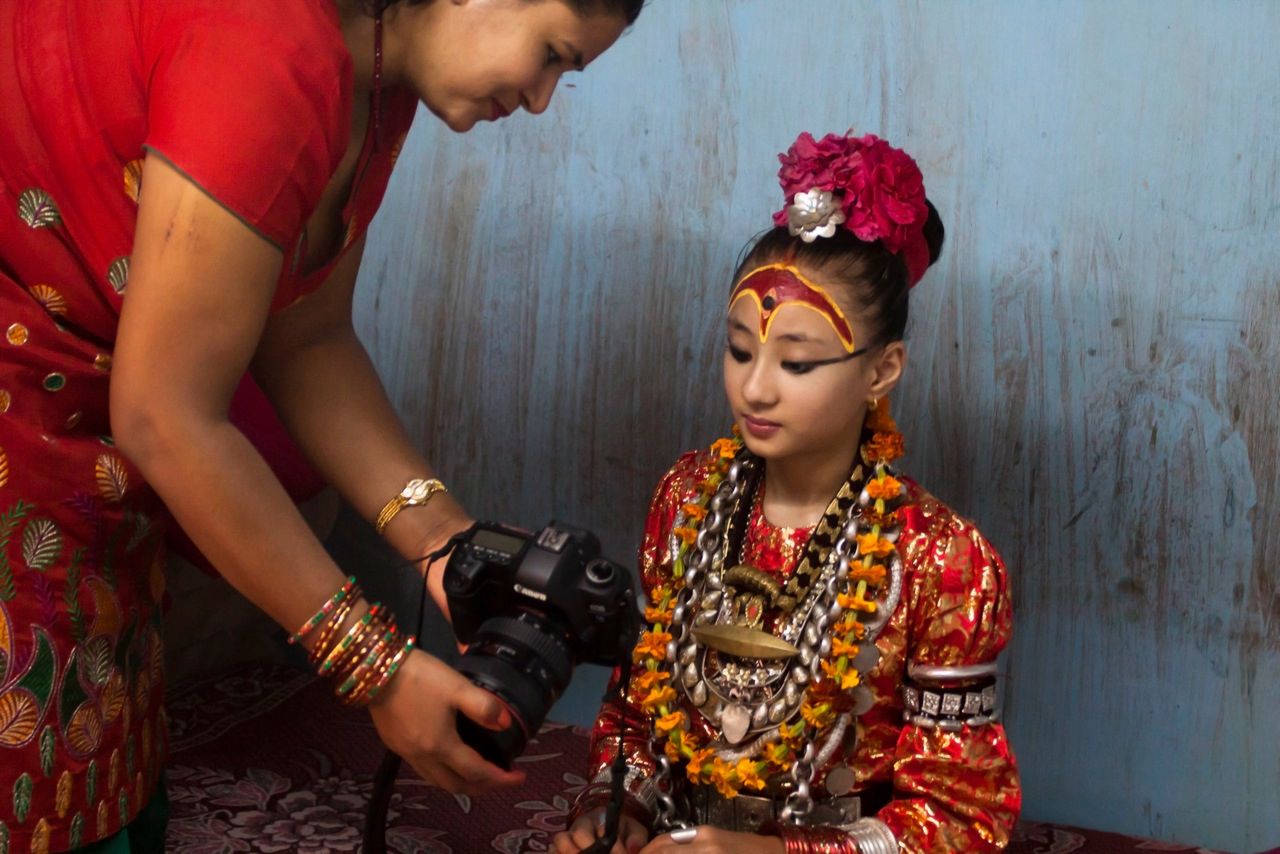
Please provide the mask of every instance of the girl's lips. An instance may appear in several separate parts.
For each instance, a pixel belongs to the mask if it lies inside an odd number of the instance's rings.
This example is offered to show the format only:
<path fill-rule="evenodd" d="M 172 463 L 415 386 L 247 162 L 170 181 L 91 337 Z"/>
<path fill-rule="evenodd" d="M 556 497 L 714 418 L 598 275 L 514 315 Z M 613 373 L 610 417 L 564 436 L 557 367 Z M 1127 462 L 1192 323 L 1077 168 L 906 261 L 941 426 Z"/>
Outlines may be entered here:
<path fill-rule="evenodd" d="M 491 120 L 496 121 L 506 117 L 510 114 L 496 98 L 491 99 L 491 107 L 492 111 L 491 116 Z"/>
<path fill-rule="evenodd" d="M 754 437 L 763 439 L 771 436 L 779 430 L 781 425 L 767 420 L 754 418 L 749 416 L 744 416 L 743 421 L 744 428 Z"/>

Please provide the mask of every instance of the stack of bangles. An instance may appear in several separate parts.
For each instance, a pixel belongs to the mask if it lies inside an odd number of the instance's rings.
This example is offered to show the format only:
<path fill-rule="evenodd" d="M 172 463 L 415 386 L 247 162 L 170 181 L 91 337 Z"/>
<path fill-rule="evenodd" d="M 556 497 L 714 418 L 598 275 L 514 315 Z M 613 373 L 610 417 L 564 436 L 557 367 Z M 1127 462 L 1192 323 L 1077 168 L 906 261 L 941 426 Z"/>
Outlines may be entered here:
<path fill-rule="evenodd" d="M 343 632 L 343 627 L 354 606 L 363 597 L 354 577 L 349 577 L 344 584 L 290 639 L 290 643 L 299 643 L 318 629 L 318 639 L 310 654 L 310 660 L 320 675 L 330 679 L 340 700 L 348 706 L 364 706 L 373 701 L 392 679 L 415 644 L 415 637 L 400 635 L 393 618 L 380 603 L 374 603 L 364 615 L 356 620 Z"/>
<path fill-rule="evenodd" d="M 771 835 L 775 835 L 783 842 L 786 854 L 859 854 L 858 846 L 850 836 L 841 828 L 828 826 L 809 826 L 779 825 L 774 828 Z"/>

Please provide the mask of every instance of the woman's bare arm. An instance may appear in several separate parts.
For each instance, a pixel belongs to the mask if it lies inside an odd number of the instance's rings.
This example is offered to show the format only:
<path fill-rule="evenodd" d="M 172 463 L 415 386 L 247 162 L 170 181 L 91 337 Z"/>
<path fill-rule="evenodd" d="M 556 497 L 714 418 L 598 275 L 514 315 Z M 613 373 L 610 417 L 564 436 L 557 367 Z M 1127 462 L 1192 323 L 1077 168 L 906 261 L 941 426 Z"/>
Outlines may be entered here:
<path fill-rule="evenodd" d="M 282 255 L 159 157 L 147 157 L 130 276 L 115 349 L 111 391 L 111 426 L 120 449 L 135 462 L 197 545 L 235 587 L 287 629 L 298 627 L 341 583 L 343 577 L 254 448 L 226 418 L 230 399 L 263 334 Z M 451 789 L 477 791 L 521 779 L 487 763 L 458 740 L 453 728 L 455 710 L 494 726 L 504 717 L 496 700 L 431 657 L 416 651 L 371 711 L 385 741 L 426 777 Z"/>

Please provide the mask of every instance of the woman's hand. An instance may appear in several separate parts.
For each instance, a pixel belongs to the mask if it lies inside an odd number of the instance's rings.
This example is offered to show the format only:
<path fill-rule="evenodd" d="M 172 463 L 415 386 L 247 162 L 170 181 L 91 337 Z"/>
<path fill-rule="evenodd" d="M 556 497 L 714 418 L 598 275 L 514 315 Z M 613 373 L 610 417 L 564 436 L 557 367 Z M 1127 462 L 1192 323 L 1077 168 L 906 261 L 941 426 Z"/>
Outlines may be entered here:
<path fill-rule="evenodd" d="M 452 622 L 444 587 L 444 576 L 448 559 L 447 555 L 428 562 L 424 560 L 423 577 L 428 593 L 447 621 Z M 420 551 L 424 558 L 444 547 L 453 536 L 470 528 L 474 521 L 457 507 L 457 512 L 451 512 L 446 519 L 446 524 L 438 530 Z M 437 495 L 433 500 L 448 498 L 444 495 Z"/>
<path fill-rule="evenodd" d="M 462 714 L 488 728 L 498 730 L 511 725 L 510 715 L 493 695 L 476 686 L 440 660 L 419 651 L 413 651 L 381 697 L 368 707 L 383 743 L 412 766 L 423 779 L 454 793 L 476 794 L 520 784 L 524 779 L 523 772 L 505 771 L 488 762 L 460 740 L 456 730 L 456 715 Z"/>
<path fill-rule="evenodd" d="M 676 842 L 669 833 L 658 836 L 642 849 L 641 854 L 777 854 L 784 854 L 785 848 L 784 843 L 776 837 L 730 832 L 711 826 L 697 826 L 693 839 L 685 842 Z"/>
<path fill-rule="evenodd" d="M 420 550 L 424 557 L 432 555 L 444 548 L 452 537 L 467 530 L 474 524 L 474 520 L 455 502 L 446 494 L 438 494 L 431 501 L 440 500 L 441 504 L 448 504 L 442 523 L 435 528 Z M 452 626 L 452 617 L 444 587 L 445 572 L 450 554 L 423 563 L 423 582 L 429 595 L 446 621 Z M 468 645 L 454 639 L 459 654 L 465 654 Z"/>
<path fill-rule="evenodd" d="M 586 849 L 603 835 L 605 810 L 603 807 L 582 815 L 565 831 L 557 834 L 552 841 L 552 851 L 556 854 L 576 854 Z M 624 812 L 620 817 L 617 841 L 609 854 L 635 854 L 640 851 L 648 840 L 648 830 L 638 821 Z"/>

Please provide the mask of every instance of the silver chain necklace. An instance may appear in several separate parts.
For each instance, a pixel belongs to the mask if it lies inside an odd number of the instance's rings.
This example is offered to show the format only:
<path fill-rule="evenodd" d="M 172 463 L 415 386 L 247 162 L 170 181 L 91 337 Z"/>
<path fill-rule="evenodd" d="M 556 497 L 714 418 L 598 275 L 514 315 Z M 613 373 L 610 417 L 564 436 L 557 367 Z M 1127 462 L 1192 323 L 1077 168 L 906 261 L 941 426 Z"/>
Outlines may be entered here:
<path fill-rule="evenodd" d="M 751 708 L 747 733 L 763 733 L 741 748 L 717 751 L 721 758 L 737 759 L 780 737 L 779 726 L 795 718 L 811 681 L 822 679 L 821 662 L 832 650 L 832 627 L 843 611 L 836 597 L 847 589 L 850 564 L 857 555 L 857 536 L 861 533 L 860 514 L 870 501 L 865 489 L 844 514 L 835 543 L 810 589 L 782 629 L 783 636 L 795 642 L 798 654 L 785 666 L 785 682 L 780 694 Z M 709 697 L 701 650 L 693 631 L 696 626 L 714 623 L 722 608 L 725 590 L 723 575 L 725 526 L 743 498 L 744 486 L 759 462 L 745 450 L 735 458 L 709 505 L 684 572 L 685 584 L 677 595 L 670 625 L 672 636 L 665 653 L 673 684 L 680 686 L 691 703 L 699 709 L 710 708 L 715 723 L 722 724 L 723 705 Z M 810 738 L 791 766 L 791 788 L 779 818 L 785 822 L 801 824 L 813 809 L 812 784 L 816 770 L 827 762 L 847 733 L 850 715 L 839 717 L 820 752 Z M 895 610 L 902 588 L 902 563 L 896 550 L 888 563 L 889 578 L 875 612 L 866 623 L 856 667 L 861 673 L 872 669 L 879 657 L 873 642 Z M 649 748 L 656 764 L 656 825 L 659 832 L 691 825 L 681 814 L 673 797 L 672 765 L 656 730 L 651 733 Z M 861 714 L 875 701 L 866 687 L 856 687 L 853 714 Z M 897 530 L 881 532 L 888 539 L 897 539 Z M 747 713 L 729 706 L 736 716 Z"/>

